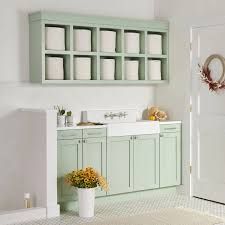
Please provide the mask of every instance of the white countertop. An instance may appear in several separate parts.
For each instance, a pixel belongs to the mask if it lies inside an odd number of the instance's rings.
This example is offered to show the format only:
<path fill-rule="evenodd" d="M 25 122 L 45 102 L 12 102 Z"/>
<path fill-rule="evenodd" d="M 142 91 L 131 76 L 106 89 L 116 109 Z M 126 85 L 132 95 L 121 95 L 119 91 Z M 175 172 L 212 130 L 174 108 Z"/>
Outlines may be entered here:
<path fill-rule="evenodd" d="M 80 126 L 66 127 L 57 127 L 57 130 L 66 130 L 81 129 L 87 129 L 102 128 L 107 128 L 107 125 L 93 125 L 91 126 Z"/>
<path fill-rule="evenodd" d="M 101 125 L 85 126 L 81 126 L 65 127 L 57 127 L 57 130 L 66 130 L 81 129 L 88 129 L 103 128 L 107 128 L 107 124 L 105 125 Z M 181 121 L 163 121 L 159 122 L 159 124 L 174 124 L 181 123 Z M 137 123 L 140 122 L 152 122 L 154 121 L 146 120 L 140 120 L 142 121 L 137 121 Z M 157 122 L 156 120 L 155 122 Z"/>
<path fill-rule="evenodd" d="M 160 121 L 159 123 L 163 125 L 164 124 L 174 124 L 181 123 L 181 121 Z"/>

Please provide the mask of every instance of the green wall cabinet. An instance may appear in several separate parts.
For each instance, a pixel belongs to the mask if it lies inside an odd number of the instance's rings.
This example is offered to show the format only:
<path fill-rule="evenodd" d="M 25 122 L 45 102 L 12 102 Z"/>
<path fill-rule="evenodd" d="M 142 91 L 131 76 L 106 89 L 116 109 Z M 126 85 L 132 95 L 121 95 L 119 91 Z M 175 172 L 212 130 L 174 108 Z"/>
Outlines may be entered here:
<path fill-rule="evenodd" d="M 137 191 L 150 189 L 159 188 L 159 135 L 143 135 L 139 136 L 134 136 L 134 169 L 133 167 L 134 175 L 134 190 Z"/>
<path fill-rule="evenodd" d="M 92 166 L 94 168 L 102 174 L 102 176 L 106 177 L 106 138 L 104 137 L 100 137 L 102 138 L 93 138 L 85 139 L 83 140 L 82 157 L 82 167 Z M 96 196 L 102 196 L 106 195 L 106 192 L 98 188 L 96 192 Z"/>
<path fill-rule="evenodd" d="M 131 136 L 124 136 L 122 137 L 112 137 L 108 138 L 107 143 L 107 178 L 110 188 L 108 193 L 107 194 L 109 195 L 129 192 L 133 191 L 133 137 Z"/>
<path fill-rule="evenodd" d="M 29 15 L 29 27 L 30 75 L 30 80 L 33 82 L 38 82 L 44 84 L 117 84 L 115 85 L 124 84 L 129 85 L 136 84 L 160 84 L 168 82 L 169 78 L 168 74 L 169 70 L 169 25 L 168 21 L 147 20 L 142 20 L 119 18 L 95 16 L 83 16 L 70 13 L 42 12 L 36 12 Z M 55 27 L 64 28 L 65 32 L 64 38 L 65 40 L 65 48 L 62 50 L 53 50 L 46 49 L 46 28 Z M 74 30 L 78 28 L 87 29 L 91 31 L 92 39 L 92 47 L 90 51 L 77 51 L 74 48 Z M 76 78 L 74 63 L 74 58 L 82 56 L 91 58 L 91 80 L 80 80 Z M 50 80 L 46 74 L 46 59 L 49 57 L 59 57 L 63 59 L 64 67 L 64 79 L 50 78 Z M 117 36 L 115 52 L 102 52 L 100 47 L 101 45 L 101 30 L 111 30 L 116 32 Z M 128 32 L 140 33 L 140 51 L 136 53 L 127 53 L 125 49 L 125 34 Z M 103 80 L 101 68 L 101 60 L 107 58 L 111 58 L 116 60 L 114 80 Z M 148 50 L 148 34 L 158 34 L 162 36 L 162 52 L 159 54 L 150 54 Z M 125 73 L 125 60 L 138 60 L 139 64 L 139 72 L 137 80 L 127 80 Z M 153 80 L 149 74 L 151 69 L 148 63 L 149 60 L 160 60 L 162 73 L 161 80 Z"/>
<path fill-rule="evenodd" d="M 160 129 L 164 131 L 160 134 L 160 187 L 166 187 L 180 185 L 181 183 L 181 124 L 176 124 L 176 126 L 167 126 L 165 125 Z"/>

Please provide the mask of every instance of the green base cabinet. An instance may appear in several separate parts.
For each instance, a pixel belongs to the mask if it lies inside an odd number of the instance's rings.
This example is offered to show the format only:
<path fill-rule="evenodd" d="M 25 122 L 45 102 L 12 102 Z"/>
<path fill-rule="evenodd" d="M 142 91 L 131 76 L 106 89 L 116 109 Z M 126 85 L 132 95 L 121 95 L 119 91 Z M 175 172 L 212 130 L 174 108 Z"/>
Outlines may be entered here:
<path fill-rule="evenodd" d="M 110 189 L 108 195 L 124 193 L 135 191 L 146 190 L 150 189 L 159 188 L 159 134 L 155 135 L 144 135 L 134 136 L 112 137 L 108 139 L 107 158 L 107 179 L 109 183 Z"/>
<path fill-rule="evenodd" d="M 107 139 L 107 179 L 110 188 L 108 193 L 106 194 L 110 195 L 124 193 L 133 191 L 133 164 L 132 166 L 133 160 L 133 140 L 132 136 L 124 136 L 122 137 L 111 137 Z"/>
<path fill-rule="evenodd" d="M 77 200 L 77 196 L 75 188 L 71 187 L 65 183 L 64 177 L 68 172 L 90 166 L 98 170 L 104 176 L 106 176 L 106 129 L 92 129 L 88 130 L 84 130 L 68 130 L 58 131 L 58 146 L 57 153 L 58 169 L 57 173 L 58 185 L 58 202 L 65 202 Z M 103 196 L 107 194 L 103 191 L 97 188 L 96 196 Z"/>
<path fill-rule="evenodd" d="M 68 130 L 58 131 L 58 202 L 66 202 L 77 200 L 75 189 L 66 184 L 64 180 L 64 175 L 70 171 L 90 166 L 93 167 L 106 177 L 109 184 L 109 190 L 106 194 L 102 189 L 98 188 L 96 192 L 97 197 L 101 196 L 121 194 L 126 193 L 167 187 L 176 186 L 181 184 L 181 123 L 168 124 L 160 124 L 160 134 L 130 136 L 114 137 L 106 137 L 107 133 L 106 129 L 98 129 Z"/>
<path fill-rule="evenodd" d="M 181 126 L 182 125 L 178 124 L 176 126 L 172 126 L 170 125 L 169 127 L 165 125 L 161 128 L 164 130 L 160 135 L 160 187 L 166 187 L 180 185 L 181 183 L 181 130 Z"/>
<path fill-rule="evenodd" d="M 159 136 L 158 134 L 156 135 L 148 135 L 134 136 L 134 169 L 133 167 L 134 175 L 134 191 L 138 191 L 143 190 L 159 188 Z"/>
<path fill-rule="evenodd" d="M 58 159 L 58 170 L 57 174 L 58 190 L 58 200 L 59 202 L 64 201 L 76 200 L 77 196 L 74 188 L 65 183 L 64 176 L 69 172 L 73 170 L 77 170 L 79 167 L 79 159 L 78 159 L 82 149 L 82 140 L 80 139 L 76 139 L 74 140 L 58 140 L 58 153 L 57 151 Z"/>
<path fill-rule="evenodd" d="M 93 138 L 85 139 L 83 140 L 82 157 L 82 168 L 90 166 L 94 168 L 101 173 L 102 176 L 106 177 L 106 138 L 104 137 L 102 138 Z M 99 188 L 97 188 L 96 192 L 96 196 L 103 196 L 107 193 Z"/>

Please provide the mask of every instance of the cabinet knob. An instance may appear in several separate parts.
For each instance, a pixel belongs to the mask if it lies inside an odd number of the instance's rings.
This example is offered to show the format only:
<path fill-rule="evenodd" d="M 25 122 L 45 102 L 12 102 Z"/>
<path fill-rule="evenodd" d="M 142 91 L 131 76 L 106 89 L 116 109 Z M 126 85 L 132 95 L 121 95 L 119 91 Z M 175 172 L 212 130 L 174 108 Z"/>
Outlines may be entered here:
<path fill-rule="evenodd" d="M 162 134 L 160 134 L 160 137 L 164 137 L 164 135 Z"/>
<path fill-rule="evenodd" d="M 131 135 L 130 139 L 132 140 L 133 138 Z"/>
<path fill-rule="evenodd" d="M 137 136 L 134 136 L 134 139 L 137 139 Z"/>

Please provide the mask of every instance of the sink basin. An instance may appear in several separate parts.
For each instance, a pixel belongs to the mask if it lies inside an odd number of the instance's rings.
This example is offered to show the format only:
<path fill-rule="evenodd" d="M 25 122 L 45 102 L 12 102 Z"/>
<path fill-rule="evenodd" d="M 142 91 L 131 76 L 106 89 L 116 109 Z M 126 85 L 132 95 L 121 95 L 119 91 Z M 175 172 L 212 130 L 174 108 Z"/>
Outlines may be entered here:
<path fill-rule="evenodd" d="M 154 134 L 160 133 L 159 121 L 140 121 L 139 122 L 123 123 L 121 123 L 107 124 L 107 129 L 108 135 L 109 137 L 118 136 L 135 135 Z"/>

